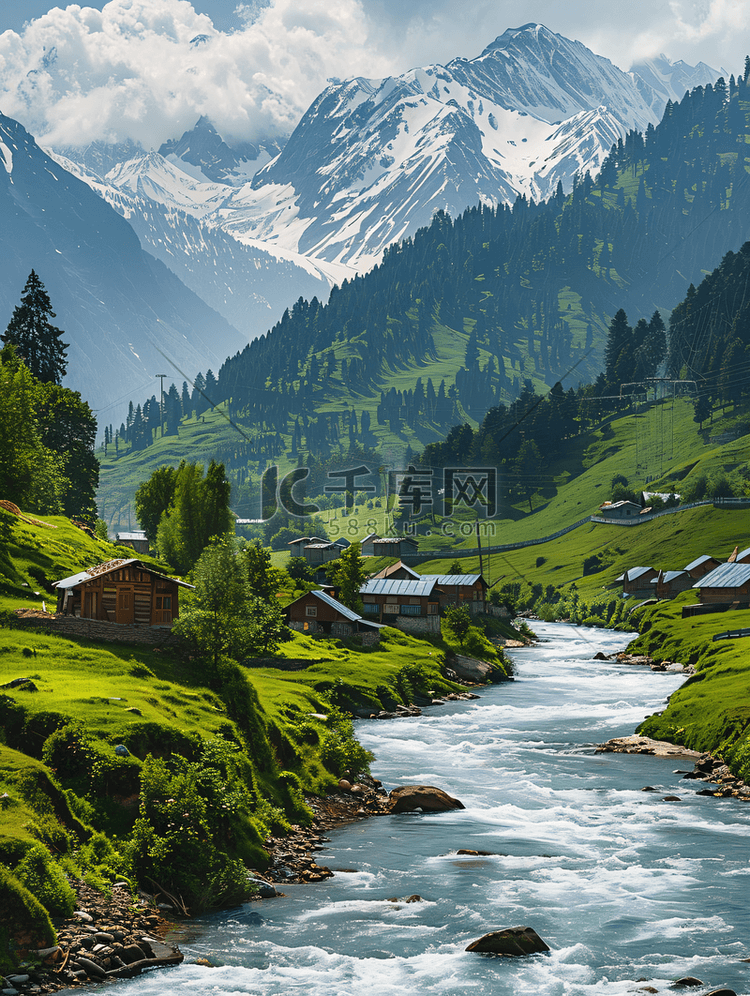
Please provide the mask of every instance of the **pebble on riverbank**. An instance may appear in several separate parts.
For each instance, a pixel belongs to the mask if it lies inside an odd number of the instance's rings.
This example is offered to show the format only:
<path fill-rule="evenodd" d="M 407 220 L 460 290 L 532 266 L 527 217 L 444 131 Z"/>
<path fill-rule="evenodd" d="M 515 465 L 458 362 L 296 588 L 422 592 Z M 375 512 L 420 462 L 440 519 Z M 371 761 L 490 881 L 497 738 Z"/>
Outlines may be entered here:
<path fill-rule="evenodd" d="M 625 665 L 649 667 L 654 672 L 679 673 L 690 675 L 695 674 L 695 667 L 691 664 L 684 664 L 680 662 L 665 660 L 657 660 L 647 655 L 630 654 L 625 652 L 621 652 L 614 654 L 605 654 L 600 651 L 594 655 L 594 660 L 610 661 Z"/>
<path fill-rule="evenodd" d="M 750 786 L 741 779 L 734 775 L 722 759 L 665 741 L 634 735 L 613 739 L 596 747 L 597 753 L 618 753 L 639 754 L 677 759 L 685 759 L 694 761 L 694 771 L 682 772 L 684 779 L 710 782 L 719 785 L 716 790 L 703 789 L 697 794 L 714 796 L 718 798 L 733 797 L 745 801 L 750 801 Z"/>
<path fill-rule="evenodd" d="M 178 949 L 164 942 L 163 937 L 173 924 L 145 899 L 134 900 L 126 884 L 113 886 L 110 899 L 82 882 L 73 882 L 79 906 L 71 918 L 55 922 L 58 944 L 48 949 L 22 951 L 18 970 L 5 978 L 4 992 L 26 994 L 50 993 L 82 983 L 97 982 L 139 974 L 142 970 L 181 962 L 184 956 Z"/>

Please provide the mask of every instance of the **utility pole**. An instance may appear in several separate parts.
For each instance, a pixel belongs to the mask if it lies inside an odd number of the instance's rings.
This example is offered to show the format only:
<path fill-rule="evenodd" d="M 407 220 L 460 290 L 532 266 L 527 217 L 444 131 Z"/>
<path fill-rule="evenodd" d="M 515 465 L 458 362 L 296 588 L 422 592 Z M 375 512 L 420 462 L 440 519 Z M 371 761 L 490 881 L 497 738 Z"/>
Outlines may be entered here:
<path fill-rule="evenodd" d="M 163 386 L 163 380 L 168 376 L 164 374 L 158 374 L 154 376 L 160 380 L 160 397 L 159 401 L 160 419 L 161 436 L 163 439 L 163 430 L 164 412 L 163 401 L 164 397 Z"/>
<path fill-rule="evenodd" d="M 476 531 L 476 535 L 478 547 L 479 559 L 480 575 L 484 576 L 483 565 L 481 542 L 479 526 L 479 518 L 477 517 L 475 521 Z"/>

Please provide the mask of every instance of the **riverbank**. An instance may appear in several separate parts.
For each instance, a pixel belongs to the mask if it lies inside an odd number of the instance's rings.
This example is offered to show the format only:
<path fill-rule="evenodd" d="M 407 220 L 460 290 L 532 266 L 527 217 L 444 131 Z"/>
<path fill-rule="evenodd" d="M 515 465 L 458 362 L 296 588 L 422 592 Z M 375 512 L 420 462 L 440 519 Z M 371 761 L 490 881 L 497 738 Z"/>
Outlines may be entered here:
<path fill-rule="evenodd" d="M 597 753 L 615 753 L 636 754 L 694 761 L 694 770 L 682 772 L 683 779 L 697 780 L 718 785 L 717 790 L 703 789 L 696 794 L 721 798 L 733 797 L 745 802 L 750 802 L 750 785 L 742 779 L 737 777 L 721 757 L 716 757 L 708 753 L 703 753 L 668 742 L 634 734 L 626 737 L 614 738 L 597 747 Z"/>
<path fill-rule="evenodd" d="M 163 940 L 175 924 L 156 903 L 154 899 L 142 893 L 135 899 L 126 883 L 114 884 L 108 897 L 81 881 L 70 883 L 76 894 L 76 911 L 71 917 L 54 920 L 58 943 L 46 949 L 26 950 L 20 959 L 16 971 L 4 976 L 2 992 L 7 995 L 50 993 L 88 983 L 98 983 L 119 978 L 130 978 L 144 971 L 180 963 L 183 959 L 182 952 Z M 23 938 L 15 938 L 19 948 L 23 943 Z"/>

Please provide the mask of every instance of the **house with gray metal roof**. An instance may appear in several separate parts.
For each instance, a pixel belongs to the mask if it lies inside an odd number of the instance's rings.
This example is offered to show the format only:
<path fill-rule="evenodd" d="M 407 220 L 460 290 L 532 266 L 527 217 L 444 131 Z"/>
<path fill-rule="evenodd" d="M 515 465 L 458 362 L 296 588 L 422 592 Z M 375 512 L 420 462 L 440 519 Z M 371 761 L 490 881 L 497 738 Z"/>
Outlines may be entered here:
<path fill-rule="evenodd" d="M 706 575 L 692 586 L 699 590 L 700 602 L 704 604 L 720 604 L 729 606 L 737 602 L 737 607 L 746 607 L 750 601 L 750 563 L 735 563 L 723 564 Z"/>
<path fill-rule="evenodd" d="M 658 572 L 652 567 L 637 566 L 629 569 L 615 580 L 623 583 L 623 597 L 654 598 L 654 592 L 650 585 L 651 581 L 656 578 Z"/>
<path fill-rule="evenodd" d="M 149 554 L 149 541 L 145 531 L 131 531 L 127 532 L 120 532 L 116 534 L 116 545 L 129 546 L 136 552 L 142 554 Z"/>
<path fill-rule="evenodd" d="M 702 555 L 689 563 L 684 569 L 696 581 L 717 567 L 721 565 L 721 561 L 714 557 L 709 555 Z"/>
<path fill-rule="evenodd" d="M 685 570 L 671 571 L 666 571 L 660 570 L 656 578 L 652 579 L 650 583 L 653 589 L 653 593 L 657 599 L 671 599 L 681 592 L 687 590 L 693 586 L 693 579 L 689 573 Z"/>
<path fill-rule="evenodd" d="M 359 590 L 364 603 L 363 616 L 411 632 L 440 632 L 440 604 L 436 580 L 423 578 L 406 580 L 377 578 L 368 580 Z"/>
<path fill-rule="evenodd" d="M 441 610 L 449 606 L 466 606 L 472 614 L 484 613 L 486 609 L 486 597 L 487 583 L 481 574 L 452 574 L 450 575 L 423 575 L 422 580 L 434 579 L 437 585 L 438 596 Z"/>
<path fill-rule="evenodd" d="M 285 611 L 287 623 L 291 629 L 311 635 L 328 635 L 336 637 L 344 637 L 359 636 L 364 644 L 379 642 L 382 625 L 375 621 L 366 619 L 349 609 L 327 592 L 314 590 L 304 594 L 286 607 Z"/>

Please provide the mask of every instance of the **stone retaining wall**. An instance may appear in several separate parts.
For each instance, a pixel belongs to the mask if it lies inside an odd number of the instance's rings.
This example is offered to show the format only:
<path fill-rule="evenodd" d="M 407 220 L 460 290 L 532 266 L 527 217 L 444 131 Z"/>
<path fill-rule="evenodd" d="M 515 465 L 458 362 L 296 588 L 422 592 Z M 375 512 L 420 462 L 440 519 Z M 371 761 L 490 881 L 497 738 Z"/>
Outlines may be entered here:
<path fill-rule="evenodd" d="M 105 642 L 120 642 L 147 645 L 163 645 L 177 642 L 177 638 L 168 627 L 126 625 L 71 616 L 44 616 L 19 617 L 14 625 L 20 628 L 39 629 L 56 635 L 90 639 Z"/>

